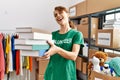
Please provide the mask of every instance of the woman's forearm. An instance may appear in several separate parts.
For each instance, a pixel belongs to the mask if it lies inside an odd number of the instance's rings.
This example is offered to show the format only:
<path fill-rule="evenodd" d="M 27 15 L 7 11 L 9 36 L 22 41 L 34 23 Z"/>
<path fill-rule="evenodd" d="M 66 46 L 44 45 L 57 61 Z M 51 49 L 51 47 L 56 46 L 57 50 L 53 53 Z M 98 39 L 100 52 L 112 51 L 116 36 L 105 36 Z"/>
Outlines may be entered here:
<path fill-rule="evenodd" d="M 74 44 L 72 50 L 73 51 L 67 51 L 59 47 L 58 48 L 58 52 L 57 53 L 63 57 L 67 59 L 74 60 L 75 61 L 78 55 L 80 47 L 80 45 L 76 44 Z"/>

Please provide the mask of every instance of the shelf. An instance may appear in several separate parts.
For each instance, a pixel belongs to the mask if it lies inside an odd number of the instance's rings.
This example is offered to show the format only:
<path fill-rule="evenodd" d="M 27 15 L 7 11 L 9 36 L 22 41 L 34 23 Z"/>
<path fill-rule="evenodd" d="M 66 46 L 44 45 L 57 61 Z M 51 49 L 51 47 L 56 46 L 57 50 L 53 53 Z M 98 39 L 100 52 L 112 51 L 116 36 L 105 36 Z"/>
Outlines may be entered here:
<path fill-rule="evenodd" d="M 86 56 L 84 56 L 80 54 L 78 54 L 78 56 L 83 58 L 88 59 L 88 57 Z"/>
<path fill-rule="evenodd" d="M 106 15 L 114 13 L 116 13 L 120 12 L 120 7 L 118 7 L 116 8 L 110 9 L 98 12 L 89 14 L 82 15 L 80 16 L 70 17 L 71 20 L 75 20 L 86 17 L 90 16 L 95 17 L 97 17 L 101 15 Z"/>
<path fill-rule="evenodd" d="M 86 15 L 73 17 L 69 18 L 72 20 L 77 20 L 81 18 L 88 17 L 88 14 L 86 14 Z"/>
<path fill-rule="evenodd" d="M 118 48 L 109 48 L 100 46 L 92 45 L 90 46 L 92 47 L 96 47 L 101 48 L 108 49 L 116 51 L 120 51 L 120 48 L 116 49 Z"/>
<path fill-rule="evenodd" d="M 119 51 L 120 53 L 120 48 L 110 48 L 102 46 L 99 46 L 95 45 L 95 40 L 91 39 L 91 41 L 90 48 L 94 47 L 95 48 L 108 49 L 116 51 Z"/>
<path fill-rule="evenodd" d="M 77 21 L 78 19 L 78 24 L 80 24 L 80 20 L 83 18 L 88 17 L 88 28 L 89 26 L 88 31 L 88 38 L 84 38 L 84 41 L 88 43 L 88 49 L 93 49 L 105 51 L 103 50 L 107 49 L 120 52 L 120 49 L 115 48 L 111 48 L 102 46 L 96 46 L 95 43 L 95 39 L 92 39 L 91 36 L 91 31 L 92 27 L 91 22 L 92 24 L 92 18 L 95 18 L 93 17 L 98 18 L 99 23 L 98 24 L 98 29 L 102 29 L 103 28 L 103 24 L 105 21 L 105 17 L 106 15 L 120 12 L 120 7 L 116 7 L 118 8 L 114 8 L 102 11 L 94 13 L 82 15 L 83 16 L 78 16 L 70 18 L 70 20 L 71 20 L 75 21 L 73 20 Z M 77 77 L 78 79 L 76 80 L 87 80 L 88 77 L 87 74 L 83 74 L 81 71 L 77 71 Z M 78 56 L 83 58 L 87 60 L 88 61 L 89 60 L 87 56 L 83 56 L 82 54 L 82 50 L 78 55 Z M 87 71 L 88 73 L 88 70 Z"/>

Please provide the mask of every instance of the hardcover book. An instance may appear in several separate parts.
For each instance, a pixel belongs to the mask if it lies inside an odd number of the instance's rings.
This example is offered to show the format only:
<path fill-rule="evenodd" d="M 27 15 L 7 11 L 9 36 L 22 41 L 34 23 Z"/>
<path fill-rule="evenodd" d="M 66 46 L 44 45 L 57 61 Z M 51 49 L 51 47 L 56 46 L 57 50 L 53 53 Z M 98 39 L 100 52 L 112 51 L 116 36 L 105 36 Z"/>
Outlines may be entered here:
<path fill-rule="evenodd" d="M 25 45 L 48 45 L 47 40 L 34 39 L 15 39 L 15 45 L 19 44 L 23 45 L 27 44 Z"/>
<path fill-rule="evenodd" d="M 50 47 L 50 45 L 15 45 L 15 49 L 20 50 L 38 50 L 49 49 Z"/>
<path fill-rule="evenodd" d="M 17 33 L 26 32 L 37 32 L 50 34 L 50 32 L 37 28 L 29 27 L 17 27 L 16 30 Z"/>
<path fill-rule="evenodd" d="M 44 54 L 47 50 L 48 49 L 45 49 L 36 51 L 28 50 L 20 50 L 21 55 L 24 56 L 39 57 L 45 56 L 44 55 Z"/>
<path fill-rule="evenodd" d="M 22 39 L 39 39 L 48 40 L 52 40 L 52 35 L 51 34 L 47 34 L 43 33 L 34 32 L 32 33 L 19 33 L 19 38 Z"/>

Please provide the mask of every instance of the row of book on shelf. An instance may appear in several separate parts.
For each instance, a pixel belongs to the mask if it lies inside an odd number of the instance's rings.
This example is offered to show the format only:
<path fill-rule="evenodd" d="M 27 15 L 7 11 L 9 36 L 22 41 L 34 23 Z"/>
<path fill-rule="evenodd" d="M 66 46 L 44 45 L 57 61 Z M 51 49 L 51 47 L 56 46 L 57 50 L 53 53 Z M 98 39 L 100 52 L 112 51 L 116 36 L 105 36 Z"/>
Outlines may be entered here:
<path fill-rule="evenodd" d="M 50 48 L 50 46 L 47 42 L 47 40 L 52 40 L 52 36 L 51 33 L 37 28 L 29 27 L 17 27 L 16 29 L 16 33 L 18 33 L 19 37 L 18 39 L 15 39 L 15 49 L 20 50 L 21 55 L 26 56 L 39 57 L 43 56 L 46 51 Z"/>
<path fill-rule="evenodd" d="M 116 29 L 114 28 L 120 29 L 120 20 L 115 19 L 117 20 L 114 19 L 112 20 L 106 20 L 103 24 L 103 29 Z"/>

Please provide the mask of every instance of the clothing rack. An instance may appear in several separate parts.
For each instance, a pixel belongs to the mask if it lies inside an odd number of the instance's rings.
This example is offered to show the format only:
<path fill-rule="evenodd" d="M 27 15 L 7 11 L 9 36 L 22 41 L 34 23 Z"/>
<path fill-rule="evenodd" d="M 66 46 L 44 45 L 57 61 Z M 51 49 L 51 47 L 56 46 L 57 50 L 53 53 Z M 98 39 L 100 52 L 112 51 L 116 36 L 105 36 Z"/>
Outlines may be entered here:
<path fill-rule="evenodd" d="M 25 76 L 23 75 L 22 66 L 22 62 L 23 61 L 21 61 L 20 62 L 20 67 L 21 65 L 20 70 L 20 76 L 23 77 L 24 76 L 25 80 L 30 80 L 30 71 L 28 70 L 25 71 L 25 75 L 27 76 Z M 17 31 L 15 30 L 9 29 L 11 30 L 5 29 L 0 29 L 0 33 L 12 35 L 19 34 L 15 32 Z M 21 58 L 24 57 L 20 55 L 20 56 L 21 60 L 23 59 Z"/>

